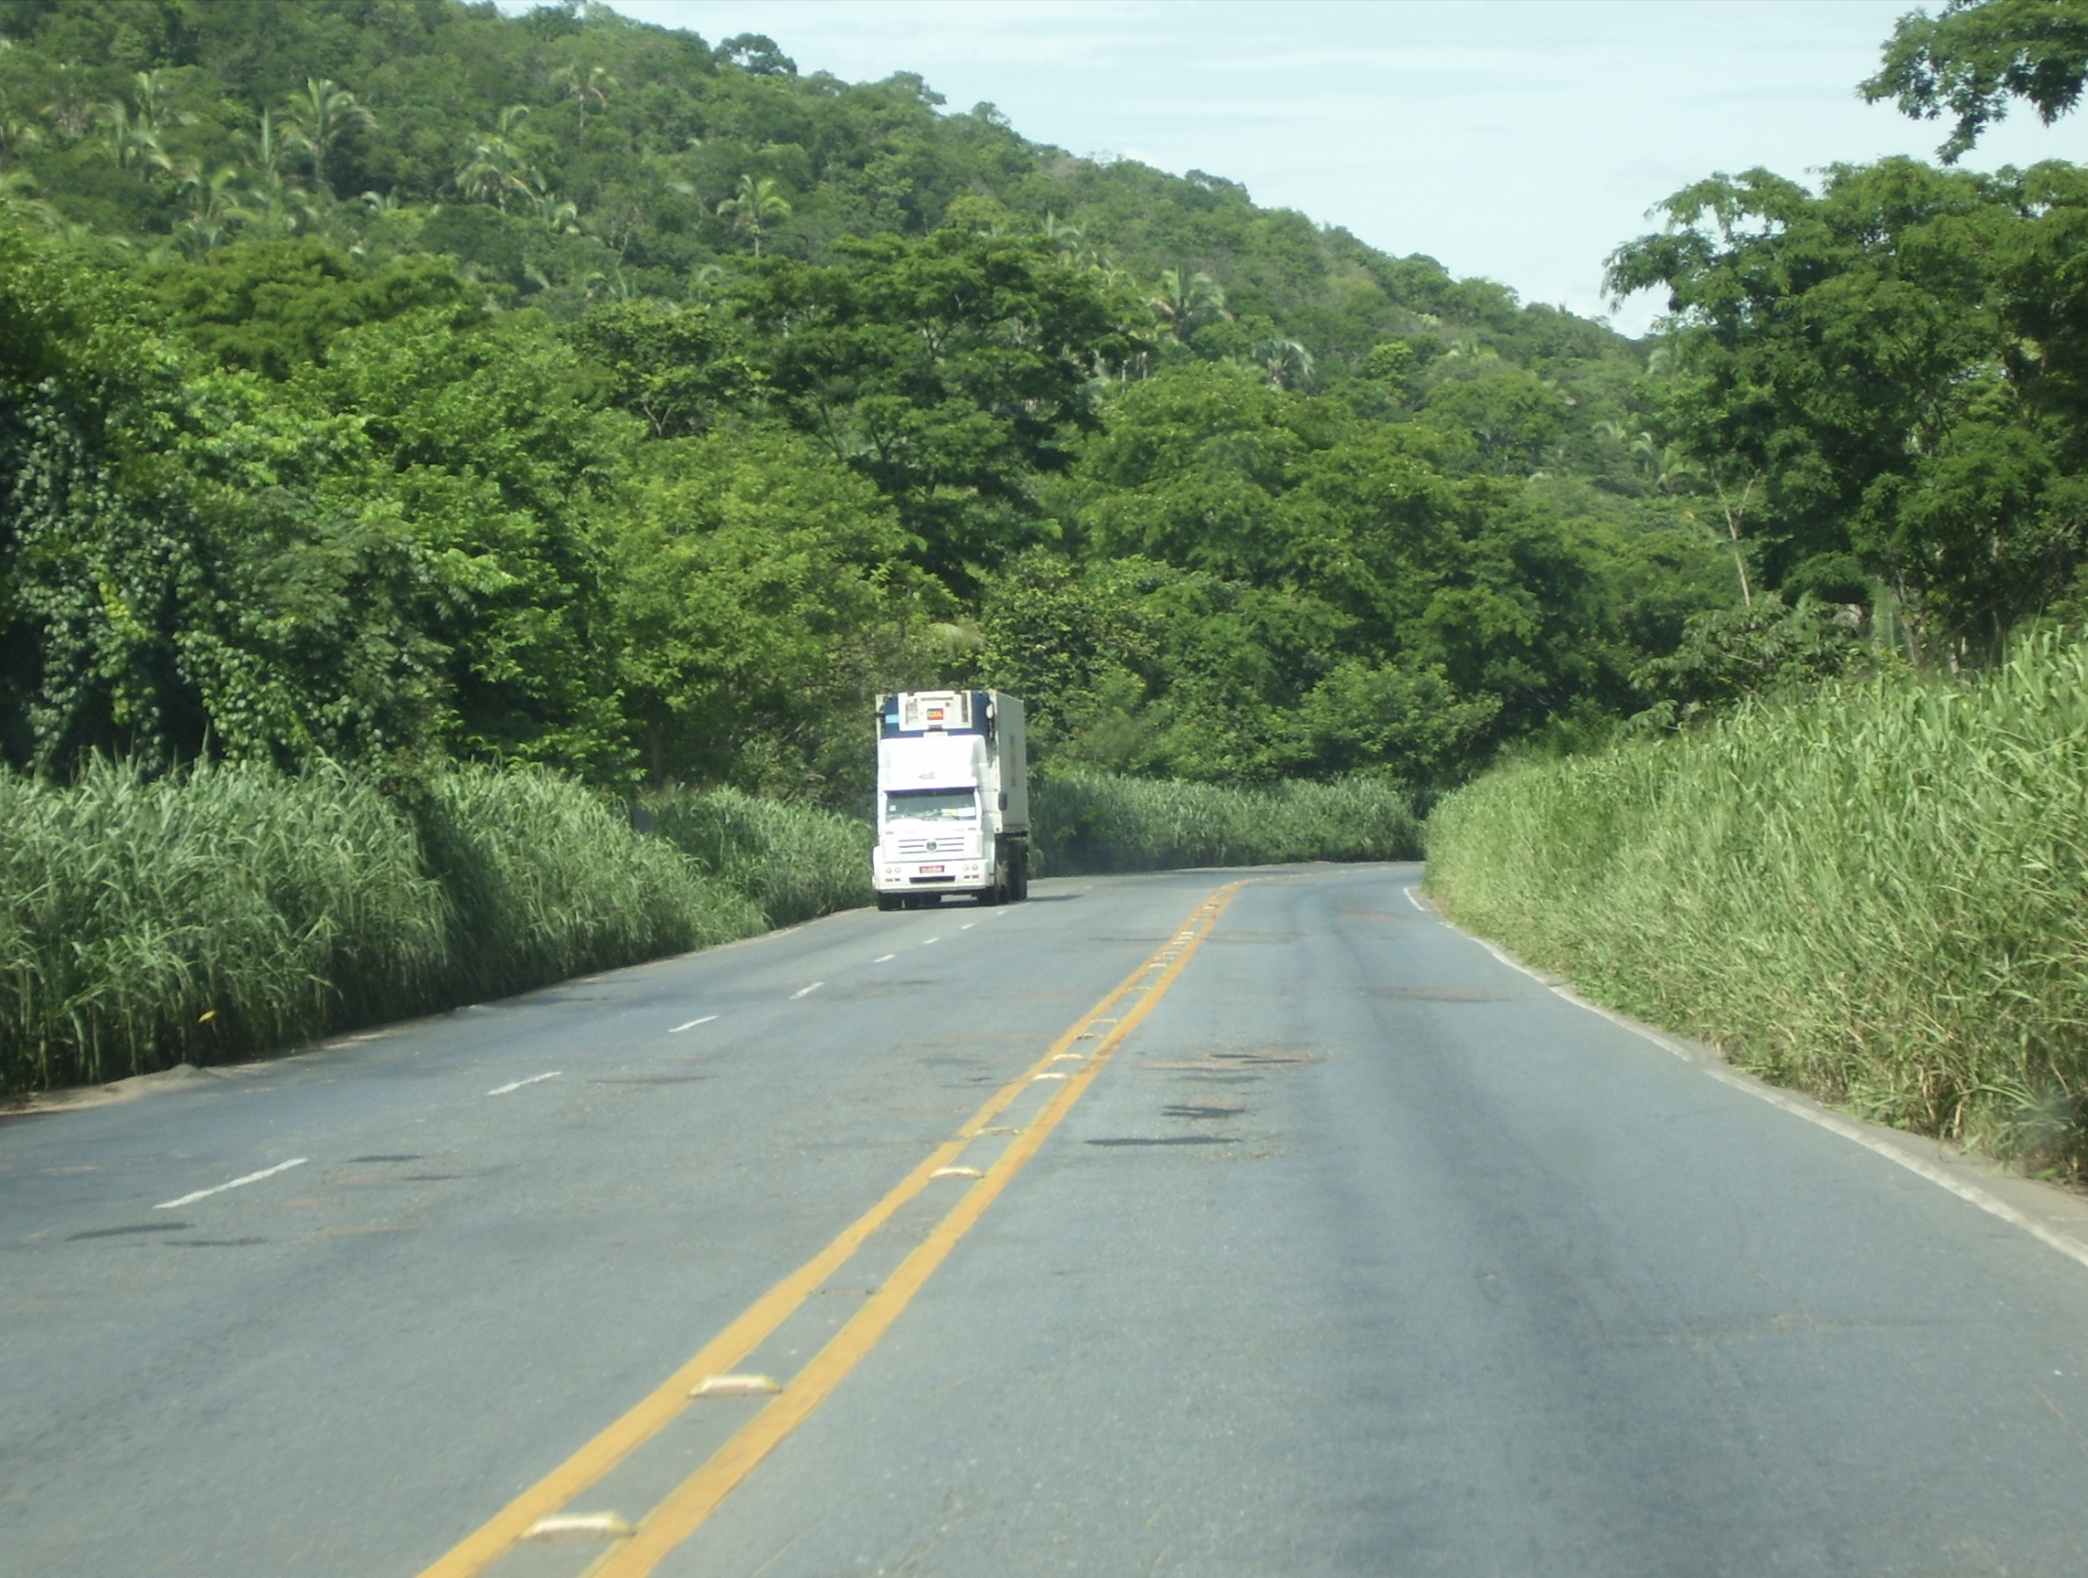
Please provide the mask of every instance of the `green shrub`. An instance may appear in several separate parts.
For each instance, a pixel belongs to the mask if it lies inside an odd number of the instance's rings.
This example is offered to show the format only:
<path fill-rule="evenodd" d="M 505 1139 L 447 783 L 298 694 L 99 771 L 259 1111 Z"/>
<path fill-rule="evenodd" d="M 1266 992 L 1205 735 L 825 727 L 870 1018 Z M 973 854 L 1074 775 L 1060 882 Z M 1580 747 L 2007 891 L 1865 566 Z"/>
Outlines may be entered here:
<path fill-rule="evenodd" d="M 2088 645 L 2040 636 L 2004 667 L 1970 683 L 1833 685 L 1800 706 L 1751 705 L 1700 733 L 1492 775 L 1448 798 L 1430 819 L 1428 887 L 1460 922 L 1569 977 L 1594 998 L 1715 1043 L 1739 1064 L 1894 1124 L 2079 1171 L 2088 1151 L 2081 1114 L 2088 1091 Z"/>
<path fill-rule="evenodd" d="M 1358 777 L 1324 784 L 1300 781 L 1247 789 L 1070 772 L 1035 780 L 1031 792 L 1032 825 L 1039 870 L 1057 874 L 1117 872 L 1323 860 L 1352 861 L 1414 858 L 1420 853 L 1419 825 L 1409 793 L 1382 781 Z"/>
<path fill-rule="evenodd" d="M 761 799 L 727 788 L 705 791 L 677 791 L 648 798 L 643 807 L 657 818 L 659 832 L 706 871 L 756 906 L 772 926 L 784 926 L 842 909 L 867 905 L 875 899 L 870 872 L 875 829 L 861 820 L 821 808 Z"/>

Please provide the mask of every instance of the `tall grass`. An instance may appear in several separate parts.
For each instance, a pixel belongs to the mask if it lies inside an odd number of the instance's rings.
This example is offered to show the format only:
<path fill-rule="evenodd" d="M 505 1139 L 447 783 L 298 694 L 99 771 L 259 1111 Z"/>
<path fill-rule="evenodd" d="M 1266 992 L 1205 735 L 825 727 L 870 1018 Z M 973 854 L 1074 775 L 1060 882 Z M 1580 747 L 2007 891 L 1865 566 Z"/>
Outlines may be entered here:
<path fill-rule="evenodd" d="M 1032 828 L 1041 870 L 1056 874 L 1139 871 L 1204 866 L 1268 864 L 1312 860 L 1347 861 L 1413 858 L 1420 854 L 1420 827 L 1407 792 L 1375 780 L 1356 778 L 1331 783 L 1289 782 L 1265 788 L 1234 788 L 1170 781 L 1141 780 L 1074 772 L 1036 779 L 1031 790 Z"/>
<path fill-rule="evenodd" d="M 1713 1042 L 1737 1063 L 1891 1123 L 2080 1172 L 2088 1149 L 2088 645 L 2045 636 L 2028 641 L 2006 666 L 1970 684 L 1832 687 L 1804 705 L 1749 708 L 1698 734 L 1490 776 L 1447 799 L 1430 820 L 1428 887 L 1458 920 L 1567 976 L 1597 999 Z"/>
<path fill-rule="evenodd" d="M 659 833 L 705 870 L 759 909 L 772 927 L 786 925 L 874 901 L 870 866 L 875 830 L 865 821 L 821 808 L 761 799 L 727 788 L 704 791 L 676 791 L 648 798 L 643 806 L 657 818 Z"/>
<path fill-rule="evenodd" d="M 466 768 L 443 774 L 417 812 L 426 860 L 448 895 L 448 995 L 459 1001 L 506 994 L 577 975 L 758 933 L 767 927 L 754 907 L 661 840 L 636 836 L 624 818 L 578 784 L 547 772 Z"/>
<path fill-rule="evenodd" d="M 549 775 L 464 769 L 440 778 L 411 814 L 354 776 L 323 763 L 292 779 L 258 767 L 204 767 L 152 781 L 129 767 L 98 765 L 68 789 L 0 774 L 0 1091 L 102 1081 L 170 1066 L 247 1058 L 341 1028 L 454 1004 L 761 930 L 755 909 L 661 842 L 641 839 L 581 786 Z"/>

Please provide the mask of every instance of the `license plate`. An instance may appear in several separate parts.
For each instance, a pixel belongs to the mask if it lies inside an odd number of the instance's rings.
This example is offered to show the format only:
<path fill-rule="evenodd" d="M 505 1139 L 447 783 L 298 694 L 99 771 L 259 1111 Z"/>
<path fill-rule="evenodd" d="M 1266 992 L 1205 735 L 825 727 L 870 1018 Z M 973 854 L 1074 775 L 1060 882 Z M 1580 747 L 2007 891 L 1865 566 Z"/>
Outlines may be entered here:
<path fill-rule="evenodd" d="M 940 874 L 945 872 L 946 866 L 938 865 L 923 865 L 918 868 L 921 874 Z"/>

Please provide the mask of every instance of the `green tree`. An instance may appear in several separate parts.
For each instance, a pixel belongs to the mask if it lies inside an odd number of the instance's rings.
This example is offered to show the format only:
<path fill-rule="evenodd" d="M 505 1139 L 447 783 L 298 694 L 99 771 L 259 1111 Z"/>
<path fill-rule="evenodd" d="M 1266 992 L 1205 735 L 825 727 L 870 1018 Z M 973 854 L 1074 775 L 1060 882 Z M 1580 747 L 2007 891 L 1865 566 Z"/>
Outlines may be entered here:
<path fill-rule="evenodd" d="M 2004 118 L 2012 98 L 2031 104 L 2047 127 L 2077 106 L 2088 71 L 2088 4 L 2081 0 L 1947 0 L 1937 17 L 1916 11 L 1900 18 L 1883 50 L 1880 70 L 1859 88 L 1868 103 L 1891 99 L 1910 118 L 1934 120 L 1948 113 L 1956 123 L 1938 153 L 1945 164 L 1954 163 L 1971 149 L 1988 126 Z"/>
<path fill-rule="evenodd" d="M 164 315 L 162 321 L 224 366 L 251 370 L 282 381 L 304 366 L 325 360 L 336 335 L 359 325 L 387 320 L 426 306 L 466 303 L 472 291 L 443 258 L 402 256 L 370 268 L 308 236 L 285 241 L 240 241 L 221 247 L 202 262 L 171 261 L 143 272 L 139 281 Z"/>
<path fill-rule="evenodd" d="M 1622 248 L 1611 262 L 1615 289 L 1666 286 L 1676 318 L 1670 420 L 1676 438 L 1731 509 L 1745 498 L 1752 563 L 1769 589 L 1806 575 L 1808 564 L 1856 553 L 1903 605 L 1917 648 L 1959 660 L 1996 652 L 2006 628 L 2060 591 L 2079 552 L 2081 521 L 2071 470 L 2080 463 L 2080 393 L 2069 350 L 2082 330 L 2064 257 L 2088 224 L 2088 193 L 2077 174 L 2052 167 L 1987 177 L 1896 160 L 1831 170 L 1819 195 L 1763 171 L 1699 183 L 1667 201 L 1672 229 Z"/>
<path fill-rule="evenodd" d="M 1489 470 L 1525 475 L 1543 466 L 1550 451 L 1565 436 L 1568 407 L 1564 397 L 1531 373 L 1508 367 L 1498 372 L 1438 384 L 1428 396 L 1424 410 L 1439 421 L 1446 419 L 1452 431 L 1469 433 L 1476 442 L 1478 457 Z"/>
<path fill-rule="evenodd" d="M 885 237 L 845 246 L 848 263 L 821 266 L 773 258 L 731 298 L 756 335 L 751 347 L 772 397 L 789 420 L 878 485 L 920 541 L 924 566 L 954 584 L 967 580 L 967 565 L 989 565 L 1043 531 L 1034 479 L 1067 467 L 1075 437 L 1098 426 L 1092 383 L 1095 367 L 1123 361 L 1134 343 L 1114 301 L 1086 273 L 1060 267 L 1037 239 L 985 236 L 944 230 L 912 243 Z"/>
<path fill-rule="evenodd" d="M 611 544 L 618 518 L 618 485 L 640 431 L 636 419 L 595 407 L 586 370 L 549 322 L 533 311 L 459 322 L 453 309 L 422 308 L 337 335 L 324 366 L 307 367 L 288 385 L 288 395 L 316 424 L 343 419 L 368 451 L 367 461 L 330 472 L 321 500 L 385 500 L 430 567 L 425 633 L 450 655 L 441 679 L 452 708 L 441 741 L 454 754 L 493 761 L 541 761 L 606 778 L 622 771 L 629 752 L 616 699 Z"/>
<path fill-rule="evenodd" d="M 652 444 L 635 485 L 635 517 L 617 538 L 618 642 L 621 688 L 651 779 L 719 782 L 800 797 L 843 780 L 848 789 L 861 788 L 862 720 L 871 693 L 906 678 L 926 622 L 946 603 L 937 588 L 901 558 L 910 544 L 894 513 L 869 484 L 797 434 L 769 430 Z"/>
<path fill-rule="evenodd" d="M 571 331 L 575 343 L 611 375 L 616 403 L 645 420 L 654 438 L 691 437 L 706 430 L 721 412 L 749 400 L 758 386 L 758 376 L 716 314 L 704 306 L 678 306 L 649 299 L 608 302 L 591 310 Z"/>

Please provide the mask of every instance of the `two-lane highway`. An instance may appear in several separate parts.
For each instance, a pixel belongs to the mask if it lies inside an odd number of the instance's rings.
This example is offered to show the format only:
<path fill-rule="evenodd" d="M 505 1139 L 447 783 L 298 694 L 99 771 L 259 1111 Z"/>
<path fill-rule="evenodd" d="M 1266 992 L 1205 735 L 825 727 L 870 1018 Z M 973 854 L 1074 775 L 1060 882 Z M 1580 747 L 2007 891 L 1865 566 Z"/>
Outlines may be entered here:
<path fill-rule="evenodd" d="M 1977 1203 L 1545 989 L 1424 909 L 1411 866 L 1042 882 L 1026 906 L 838 916 L 774 936 L 416 1023 L 293 1060 L 172 1081 L 124 1103 L 0 1122 L 0 1574 L 49 1575 L 761 1574 L 1998 1574 L 2088 1569 L 2088 1268 Z"/>

